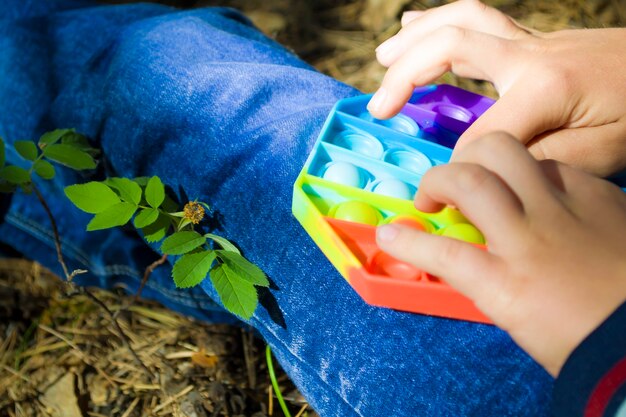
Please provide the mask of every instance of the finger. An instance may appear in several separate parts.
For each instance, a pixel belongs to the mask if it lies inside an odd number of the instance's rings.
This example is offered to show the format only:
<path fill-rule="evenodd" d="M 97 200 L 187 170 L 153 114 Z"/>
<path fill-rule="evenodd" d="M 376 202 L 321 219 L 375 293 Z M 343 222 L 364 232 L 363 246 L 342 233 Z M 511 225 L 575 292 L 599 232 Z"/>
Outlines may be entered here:
<path fill-rule="evenodd" d="M 496 247 L 505 240 L 510 240 L 512 236 L 518 236 L 521 229 L 525 227 L 523 207 L 519 199 L 511 189 L 495 174 L 484 167 L 476 164 L 462 163 L 453 163 L 445 165 L 438 166 L 428 171 L 420 183 L 414 204 L 419 211 L 431 212 L 440 209 L 442 205 L 452 205 L 456 207 L 477 227 L 482 231 L 490 245 L 494 244 Z"/>
<path fill-rule="evenodd" d="M 490 317 L 497 307 L 492 301 L 497 298 L 503 299 L 506 289 L 502 279 L 504 266 L 501 260 L 493 254 L 462 241 L 417 231 L 409 227 L 404 227 L 396 225 L 387 225 L 377 228 L 377 242 L 380 248 L 394 257 L 417 267 L 441 278 L 472 300 Z"/>
<path fill-rule="evenodd" d="M 415 42 L 420 40 L 426 35 L 444 26 L 454 26 L 507 39 L 513 39 L 527 34 L 508 17 L 496 9 L 475 0 L 462 0 L 439 7 L 430 9 L 419 15 L 409 15 L 410 23 L 406 23 L 398 34 L 384 42 L 376 49 L 378 61 L 385 66 L 390 66 L 412 46 Z"/>
<path fill-rule="evenodd" d="M 398 112 L 410 97 L 415 87 L 427 84 L 450 70 L 459 76 L 486 80 L 494 82 L 505 78 L 506 73 L 515 67 L 515 59 L 511 56 L 510 42 L 493 36 L 452 26 L 444 26 L 429 34 L 415 44 L 389 68 L 383 80 L 381 87 L 368 104 L 368 109 L 374 117 L 381 119 L 389 118 Z"/>
<path fill-rule="evenodd" d="M 571 128 L 566 128 L 553 131 L 531 140 L 528 144 L 529 151 L 536 159 L 554 159 L 568 164 L 596 175 L 604 177 L 623 171 L 626 167 L 626 157 L 623 150 L 626 145 L 626 138 L 623 133 L 626 129 L 626 122 L 617 122 L 597 127 Z"/>
<path fill-rule="evenodd" d="M 428 10 L 422 10 L 418 11 L 405 11 L 401 17 L 401 25 L 402 27 L 406 26 L 414 20 L 419 17 L 423 15 Z M 530 27 L 524 25 L 507 15 L 504 15 L 511 23 L 519 28 L 523 32 L 534 35 L 539 36 L 545 35 L 544 33 Z"/>
<path fill-rule="evenodd" d="M 505 133 L 495 132 L 480 138 L 464 148 L 454 155 L 453 162 L 479 164 L 500 177 L 520 200 L 526 212 L 545 211 L 546 206 L 553 199 L 555 190 L 542 169 L 535 159 L 521 143 L 513 137 Z"/>
<path fill-rule="evenodd" d="M 539 79 L 528 82 L 521 80 L 515 80 L 513 86 L 509 88 L 510 79 L 497 86 L 502 96 L 462 134 L 455 146 L 454 154 L 461 151 L 467 144 L 491 132 L 500 131 L 510 134 L 525 144 L 541 133 L 555 129 L 565 124 L 568 120 L 570 112 L 571 101 L 557 88 L 548 87 L 548 81 Z M 546 91 L 551 91 L 547 95 Z"/>
<path fill-rule="evenodd" d="M 401 18 L 401 26 L 404 26 L 403 27 L 407 25 L 412 21 L 424 14 L 427 11 L 406 11 L 408 12 L 404 12 Z"/>

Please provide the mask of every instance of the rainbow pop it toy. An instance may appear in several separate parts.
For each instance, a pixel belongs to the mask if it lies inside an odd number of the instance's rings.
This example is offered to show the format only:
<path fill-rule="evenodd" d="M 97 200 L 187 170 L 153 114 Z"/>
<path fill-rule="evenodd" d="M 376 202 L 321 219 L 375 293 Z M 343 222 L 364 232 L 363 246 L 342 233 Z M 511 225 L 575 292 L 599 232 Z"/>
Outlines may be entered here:
<path fill-rule="evenodd" d="M 369 304 L 418 313 L 479 322 L 490 322 L 471 301 L 440 280 L 413 266 L 395 259 L 378 248 L 375 239 L 376 226 L 391 222 L 398 222 L 428 232 L 465 240 L 477 245 L 485 245 L 484 237 L 460 212 L 448 208 L 433 214 L 418 212 L 413 205 L 413 198 L 423 175 L 430 167 L 448 162 L 457 139 L 473 122 L 493 104 L 494 100 L 448 85 L 434 85 L 417 89 L 399 115 L 387 120 L 375 120 L 366 109 L 370 94 L 340 100 L 332 110 L 309 157 L 294 186 L 293 205 L 294 215 L 332 263 L 360 296 Z"/>

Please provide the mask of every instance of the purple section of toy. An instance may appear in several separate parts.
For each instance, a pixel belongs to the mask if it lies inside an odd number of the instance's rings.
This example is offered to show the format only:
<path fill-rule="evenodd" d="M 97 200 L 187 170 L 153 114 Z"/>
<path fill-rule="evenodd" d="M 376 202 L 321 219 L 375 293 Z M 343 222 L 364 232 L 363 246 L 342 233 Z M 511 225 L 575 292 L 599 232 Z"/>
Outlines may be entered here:
<path fill-rule="evenodd" d="M 415 89 L 409 101 L 403 108 L 400 114 L 386 120 L 376 119 L 365 109 L 372 95 L 357 96 L 342 100 L 335 107 L 334 112 L 347 114 L 359 119 L 371 126 L 375 125 L 384 127 L 394 131 L 442 145 L 450 149 L 454 148 L 459 136 L 495 102 L 494 100 L 450 85 L 432 85 Z"/>
<path fill-rule="evenodd" d="M 432 86 L 416 89 L 406 106 L 402 109 L 402 113 L 414 120 L 424 130 L 430 133 L 430 128 L 442 127 L 456 134 L 460 135 L 495 102 L 494 100 L 450 85 L 439 85 L 434 88 Z"/>

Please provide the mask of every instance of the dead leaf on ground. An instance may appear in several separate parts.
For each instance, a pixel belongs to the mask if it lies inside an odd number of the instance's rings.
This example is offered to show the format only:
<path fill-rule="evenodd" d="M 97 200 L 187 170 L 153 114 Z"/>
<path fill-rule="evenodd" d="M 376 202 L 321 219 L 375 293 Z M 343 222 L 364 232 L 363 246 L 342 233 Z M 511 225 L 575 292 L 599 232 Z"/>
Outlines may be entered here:
<path fill-rule="evenodd" d="M 204 349 L 200 349 L 200 351 L 192 354 L 191 359 L 193 363 L 199 366 L 206 368 L 215 368 L 218 362 L 218 357 L 215 355 L 207 354 Z"/>

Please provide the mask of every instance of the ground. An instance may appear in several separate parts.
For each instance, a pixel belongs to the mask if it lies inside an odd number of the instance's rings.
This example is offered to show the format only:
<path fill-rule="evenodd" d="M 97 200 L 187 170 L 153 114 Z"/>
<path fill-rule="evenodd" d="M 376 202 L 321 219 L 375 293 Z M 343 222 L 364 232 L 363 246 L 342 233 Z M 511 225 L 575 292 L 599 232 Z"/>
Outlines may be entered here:
<path fill-rule="evenodd" d="M 263 344 L 246 329 L 219 325 L 207 325 L 176 314 L 155 303 L 141 301 L 118 317 L 123 329 L 147 370 L 143 369 L 125 346 L 107 315 L 84 296 L 65 297 L 57 278 L 40 266 L 25 259 L 0 259 L 0 416 L 119 416 L 126 417 L 147 415 L 172 416 L 282 416 L 270 386 Z M 384 69 L 375 62 L 373 49 L 399 29 L 398 18 L 402 10 L 423 9 L 445 3 L 441 1 L 373 0 L 329 1 L 265 0 L 164 0 L 160 2 L 180 7 L 231 6 L 241 9 L 267 34 L 290 48 L 321 71 L 367 92 L 374 91 L 384 75 Z M 626 2 L 622 0 L 494 0 L 488 2 L 520 20 L 523 24 L 542 30 L 587 27 L 624 26 L 626 19 Z M 284 374 L 279 373 L 279 382 L 292 414 L 315 415 Z M 129 302 L 130 297 L 94 289 L 95 294 L 114 312 Z M 464 81 L 448 75 L 441 80 L 486 94 L 495 95 L 489 84 Z M 128 3 L 123 0 L 108 3 Z"/>

